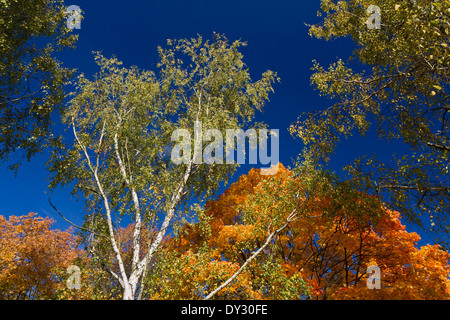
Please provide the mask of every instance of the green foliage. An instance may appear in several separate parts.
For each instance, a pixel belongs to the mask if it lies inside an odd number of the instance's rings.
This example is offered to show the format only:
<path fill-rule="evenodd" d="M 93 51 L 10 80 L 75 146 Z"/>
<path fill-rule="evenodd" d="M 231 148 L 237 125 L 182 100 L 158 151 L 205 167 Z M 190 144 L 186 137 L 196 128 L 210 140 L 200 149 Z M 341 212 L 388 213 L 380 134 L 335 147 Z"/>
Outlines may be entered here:
<path fill-rule="evenodd" d="M 99 197 L 90 167 L 98 166 L 97 174 L 106 186 L 114 208 L 122 215 L 133 211 L 129 204 L 131 199 L 125 187 L 114 149 L 114 136 L 118 137 L 118 146 L 133 186 L 141 193 L 143 205 L 155 203 L 159 199 L 170 199 L 185 171 L 185 165 L 174 165 L 170 159 L 170 151 L 173 144 L 170 140 L 172 132 L 178 128 L 188 129 L 193 137 L 194 120 L 202 120 L 204 129 L 217 128 L 225 133 L 225 129 L 241 128 L 251 122 L 256 109 L 260 111 L 272 88 L 271 84 L 277 77 L 272 71 L 266 72 L 261 80 L 253 83 L 237 49 L 245 43 L 237 41 L 230 45 L 223 36 L 217 35 L 213 43 L 203 42 L 202 38 L 188 40 L 168 41 L 168 49 L 159 48 L 160 56 L 160 77 L 149 71 L 142 71 L 135 67 L 129 69 L 121 67 L 121 62 L 115 58 L 107 59 L 97 53 L 96 60 L 101 70 L 92 82 L 81 74 L 78 79 L 77 91 L 64 114 L 63 121 L 69 125 L 73 124 L 81 143 L 96 161 L 89 162 L 84 156 L 80 144 L 75 143 L 75 147 L 67 146 L 55 152 L 49 164 L 53 177 L 50 187 L 77 181 L 74 191 L 80 193 L 87 199 L 98 201 Z M 193 194 L 211 194 L 226 177 L 236 169 L 235 165 L 221 166 L 199 164 L 186 187 Z M 192 60 L 185 63 L 182 57 Z"/>
<path fill-rule="evenodd" d="M 66 8 L 62 1 L 48 0 L 1 0 L 0 5 L 0 153 L 0 159 L 4 161 L 8 159 L 10 154 L 20 150 L 29 160 L 32 155 L 42 151 L 44 145 L 50 143 L 53 139 L 51 132 L 51 116 L 55 111 L 59 111 L 65 96 L 63 88 L 71 76 L 73 71 L 62 67 L 54 56 L 55 52 L 67 47 L 73 47 L 77 38 L 65 25 L 66 19 Z M 17 170 L 19 162 L 9 166 Z"/>
<path fill-rule="evenodd" d="M 274 253 L 261 257 L 258 270 L 258 277 L 254 279 L 253 286 L 254 290 L 259 290 L 264 293 L 264 298 L 272 300 L 296 300 L 304 298 L 308 298 L 311 294 L 311 288 L 302 278 L 298 273 L 291 275 L 286 275 L 285 268 L 282 264 L 284 261 Z M 278 247 L 274 246 L 269 251 L 276 251 Z"/>
<path fill-rule="evenodd" d="M 78 78 L 76 91 L 63 115 L 63 122 L 71 127 L 75 138 L 73 144 L 62 145 L 55 150 L 48 164 L 52 174 L 50 187 L 75 183 L 73 193 L 83 197 L 87 202 L 89 215 L 85 220 L 85 228 L 95 232 L 105 251 L 115 247 L 112 235 L 124 215 L 128 215 L 136 222 L 135 241 L 139 241 L 141 229 L 153 230 L 158 225 L 158 235 L 164 236 L 170 221 L 186 214 L 188 202 L 193 196 L 207 198 L 213 194 L 221 182 L 226 181 L 238 165 L 214 165 L 194 163 L 192 154 L 188 163 L 178 165 L 171 161 L 171 151 L 175 143 L 170 139 L 173 131 L 180 128 L 188 130 L 194 138 L 194 121 L 202 121 L 204 131 L 211 128 L 220 130 L 225 136 L 225 130 L 245 127 L 251 125 L 256 111 L 261 110 L 277 78 L 275 72 L 266 71 L 260 80 L 253 82 L 238 50 L 244 43 L 237 41 L 230 44 L 224 36 L 215 34 L 212 42 L 203 40 L 200 36 L 196 39 L 169 40 L 166 48 L 158 48 L 160 58 L 158 75 L 150 71 L 141 70 L 136 67 L 124 68 L 115 57 L 108 59 L 97 53 L 95 58 L 101 71 L 91 81 L 81 74 Z M 139 251 L 147 245 L 139 247 L 134 243 L 134 250 Z M 131 272 L 141 272 L 134 264 Z M 191 150 L 195 150 L 193 138 Z M 208 144 L 203 141 L 202 150 Z M 118 251 L 115 258 L 120 260 Z"/>
<path fill-rule="evenodd" d="M 398 2 L 387 0 L 376 2 L 381 10 L 381 29 L 368 29 L 365 23 L 368 17 L 366 10 L 373 2 L 364 0 L 338 1 L 323 0 L 320 15 L 325 14 L 324 22 L 310 27 L 311 36 L 327 40 L 339 37 L 349 37 L 358 45 L 348 63 L 339 60 L 326 69 L 315 61 L 311 82 L 321 94 L 337 101 L 331 107 L 306 115 L 290 128 L 291 134 L 301 137 L 307 148 L 303 156 L 312 164 L 329 161 L 331 154 L 342 137 L 348 137 L 356 131 L 363 135 L 375 124 L 380 138 L 410 146 L 410 152 L 400 156 L 389 163 L 382 163 L 373 158 L 358 159 L 348 169 L 354 187 L 382 196 L 393 208 L 399 211 L 412 222 L 420 223 L 422 214 L 430 218 L 432 230 L 440 232 L 449 232 L 446 217 L 450 209 L 450 177 L 448 169 L 448 156 L 450 149 L 449 128 L 449 81 L 450 53 L 449 49 L 450 5 L 449 0 L 431 1 L 408 1 Z"/>

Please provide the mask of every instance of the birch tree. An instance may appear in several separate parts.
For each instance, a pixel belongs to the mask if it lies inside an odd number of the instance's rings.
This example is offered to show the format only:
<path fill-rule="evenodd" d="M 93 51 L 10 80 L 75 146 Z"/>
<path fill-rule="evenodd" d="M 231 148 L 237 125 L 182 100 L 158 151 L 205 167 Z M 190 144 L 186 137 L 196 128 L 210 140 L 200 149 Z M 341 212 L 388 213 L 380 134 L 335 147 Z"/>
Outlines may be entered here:
<path fill-rule="evenodd" d="M 194 138 L 194 122 L 201 121 L 204 129 L 214 128 L 224 133 L 226 129 L 242 128 L 251 125 L 256 111 L 261 111 L 277 78 L 274 72 L 267 70 L 258 81 L 252 81 L 238 49 L 246 43 L 238 41 L 231 43 L 222 35 L 215 34 L 213 41 L 204 41 L 202 37 L 186 40 L 168 40 L 166 48 L 158 47 L 160 57 L 158 74 L 133 67 L 125 69 L 116 58 L 108 59 L 97 53 L 96 60 L 101 70 L 92 81 L 80 74 L 76 91 L 62 119 L 69 127 L 74 142 L 55 151 L 49 163 L 51 174 L 51 188 L 72 183 L 74 192 L 86 200 L 88 210 L 85 216 L 84 235 L 88 249 L 92 254 L 120 285 L 123 291 L 123 299 L 135 299 L 142 288 L 143 275 L 147 273 L 152 260 L 169 232 L 174 221 L 188 212 L 188 200 L 208 197 L 236 170 L 237 164 L 222 165 L 201 163 L 194 161 L 197 151 L 190 154 L 188 163 L 176 164 L 171 161 L 171 151 L 176 141 L 171 141 L 172 132 L 177 129 L 185 129 Z M 132 257 L 130 263 L 125 263 L 117 230 L 123 217 L 133 222 Z M 107 261 L 101 255 L 101 251 L 113 253 L 114 259 Z M 151 231 L 146 244 L 141 243 L 144 229 Z M 192 140 L 191 150 L 196 150 Z M 206 145 L 202 141 L 201 150 Z"/>

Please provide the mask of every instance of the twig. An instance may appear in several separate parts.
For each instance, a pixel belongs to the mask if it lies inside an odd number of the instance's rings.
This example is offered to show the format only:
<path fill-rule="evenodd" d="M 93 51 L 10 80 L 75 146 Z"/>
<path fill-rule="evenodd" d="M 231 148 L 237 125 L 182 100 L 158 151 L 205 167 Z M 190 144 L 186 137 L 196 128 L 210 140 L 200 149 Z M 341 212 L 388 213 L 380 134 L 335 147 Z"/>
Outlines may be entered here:
<path fill-rule="evenodd" d="M 75 224 L 69 220 L 55 207 L 51 201 L 51 198 L 53 194 L 53 190 L 48 200 L 48 201 L 51 206 L 66 222 L 75 227 L 81 230 L 87 231 L 97 236 L 106 237 L 103 235 L 99 234 L 92 230 L 87 228 L 81 227 Z"/>

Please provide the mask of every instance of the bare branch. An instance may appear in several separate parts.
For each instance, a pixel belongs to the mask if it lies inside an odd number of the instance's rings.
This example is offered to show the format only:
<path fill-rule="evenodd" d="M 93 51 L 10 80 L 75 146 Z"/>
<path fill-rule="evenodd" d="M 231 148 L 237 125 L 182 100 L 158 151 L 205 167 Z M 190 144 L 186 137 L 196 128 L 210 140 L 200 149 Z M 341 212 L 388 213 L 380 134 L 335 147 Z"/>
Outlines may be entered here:
<path fill-rule="evenodd" d="M 383 185 L 378 187 L 378 189 L 398 189 L 409 190 L 424 191 L 428 191 L 433 192 L 431 191 L 438 192 L 450 192 L 450 187 L 421 187 L 417 186 L 399 185 Z"/>
<path fill-rule="evenodd" d="M 48 201 L 51 206 L 64 220 L 65 221 L 74 227 L 81 230 L 87 231 L 93 234 L 98 236 L 105 237 L 104 235 L 99 234 L 92 230 L 87 228 L 81 227 L 75 224 L 66 218 L 54 205 L 51 201 L 51 198 L 53 194 L 53 190 L 48 200 Z"/>
<path fill-rule="evenodd" d="M 446 151 L 450 151 L 450 147 L 449 147 L 442 145 L 434 144 L 436 143 L 427 142 L 427 145 L 437 149 Z"/>
<path fill-rule="evenodd" d="M 4 104 L 8 104 L 19 101 L 20 100 L 28 98 L 37 94 L 40 92 L 41 92 L 45 89 L 42 89 L 38 90 L 32 93 L 22 97 L 17 98 L 12 100 L 1 102 L 0 101 L 0 106 Z"/>
<path fill-rule="evenodd" d="M 155 253 L 164 237 L 166 232 L 175 213 L 177 207 L 183 195 L 185 186 L 188 180 L 192 173 L 193 159 L 191 158 L 190 162 L 187 166 L 185 172 L 178 188 L 171 198 L 171 204 L 168 210 L 161 227 L 155 239 L 152 243 L 145 257 L 141 260 L 137 266 L 137 270 L 144 270 L 144 265 L 150 263 L 154 253 Z"/>
<path fill-rule="evenodd" d="M 126 169 L 119 151 L 118 132 L 116 131 L 114 138 L 114 145 L 116 156 L 123 178 L 127 185 L 130 189 L 134 206 L 135 214 L 135 222 L 133 234 L 133 252 L 132 269 L 131 273 L 130 282 L 135 288 L 137 284 L 135 281 L 131 281 L 131 279 L 134 279 L 134 275 L 136 272 L 140 275 L 142 268 L 138 266 L 139 262 L 140 248 L 141 224 L 142 224 L 140 207 L 139 198 L 135 189 L 130 183 L 130 181 L 127 176 Z"/>
<path fill-rule="evenodd" d="M 297 219 L 296 209 L 294 209 L 289 215 L 286 220 L 286 222 L 283 226 L 269 234 L 264 244 L 256 251 L 252 255 L 232 276 L 221 285 L 205 297 L 205 301 L 210 299 L 234 280 L 245 268 L 249 263 L 265 249 L 272 240 L 274 236 L 280 232 L 291 222 Z"/>
<path fill-rule="evenodd" d="M 130 291 L 129 284 L 121 254 L 116 242 L 114 230 L 112 222 L 111 211 L 108 198 L 104 190 L 97 173 L 98 168 L 93 168 L 90 158 L 85 145 L 81 142 L 77 134 L 74 118 L 72 118 L 72 122 L 73 132 L 75 136 L 77 142 L 84 152 L 88 165 L 90 169 L 93 174 L 99 192 L 103 200 L 105 208 L 107 220 L 108 229 L 109 233 L 109 241 L 110 241 L 116 256 L 119 266 L 121 274 L 122 279 L 121 284 L 125 291 Z"/>

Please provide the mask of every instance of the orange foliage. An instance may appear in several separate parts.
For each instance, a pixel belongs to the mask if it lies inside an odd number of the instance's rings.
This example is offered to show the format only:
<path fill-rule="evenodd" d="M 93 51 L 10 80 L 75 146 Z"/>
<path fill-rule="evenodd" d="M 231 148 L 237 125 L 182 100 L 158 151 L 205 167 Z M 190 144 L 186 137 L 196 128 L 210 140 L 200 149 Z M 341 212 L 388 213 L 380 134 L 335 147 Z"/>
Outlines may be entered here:
<path fill-rule="evenodd" d="M 76 247 L 76 239 L 70 231 L 51 230 L 50 227 L 53 222 L 51 219 L 38 217 L 34 212 L 22 217 L 10 216 L 8 220 L 4 216 L 0 216 L 0 299 L 47 299 L 56 298 L 59 291 L 65 287 L 65 271 L 79 255 L 79 251 Z"/>
<path fill-rule="evenodd" d="M 307 177 L 297 178 L 281 164 L 278 173 L 273 176 L 261 176 L 259 170 L 252 169 L 247 175 L 243 176 L 216 200 L 207 202 L 204 221 L 186 226 L 180 236 L 172 239 L 171 246 L 183 255 L 201 254 L 200 248 L 208 247 L 211 259 L 201 267 L 215 271 L 219 261 L 236 269 L 258 248 L 264 243 L 268 228 L 280 223 L 290 212 L 289 204 L 298 203 L 299 215 L 272 243 L 257 262 L 250 264 L 247 269 L 227 290 L 234 290 L 238 287 L 247 292 L 245 297 L 258 299 L 267 298 L 277 299 L 281 297 L 279 280 L 272 281 L 272 288 L 257 286 L 262 283 L 269 283 L 270 273 L 262 269 L 264 259 L 276 257 L 283 267 L 282 273 L 286 280 L 298 275 L 311 287 L 309 298 L 318 299 L 446 299 L 450 298 L 449 273 L 449 253 L 436 245 L 416 246 L 421 237 L 416 233 L 407 231 L 400 219 L 400 213 L 384 208 L 380 203 L 377 209 L 382 211 L 381 218 L 375 221 L 346 208 L 345 203 L 350 201 L 363 203 L 369 196 L 359 193 L 357 199 L 350 197 L 344 191 L 340 198 L 295 196 L 294 190 L 304 191 L 304 182 Z M 367 269 L 368 265 L 377 265 L 381 271 L 381 289 L 367 289 Z M 196 269 L 195 280 L 200 283 L 207 274 Z M 203 231 L 206 220 L 208 232 Z M 215 289 L 212 284 L 207 290 Z M 246 210 L 245 219 L 242 210 Z"/>

